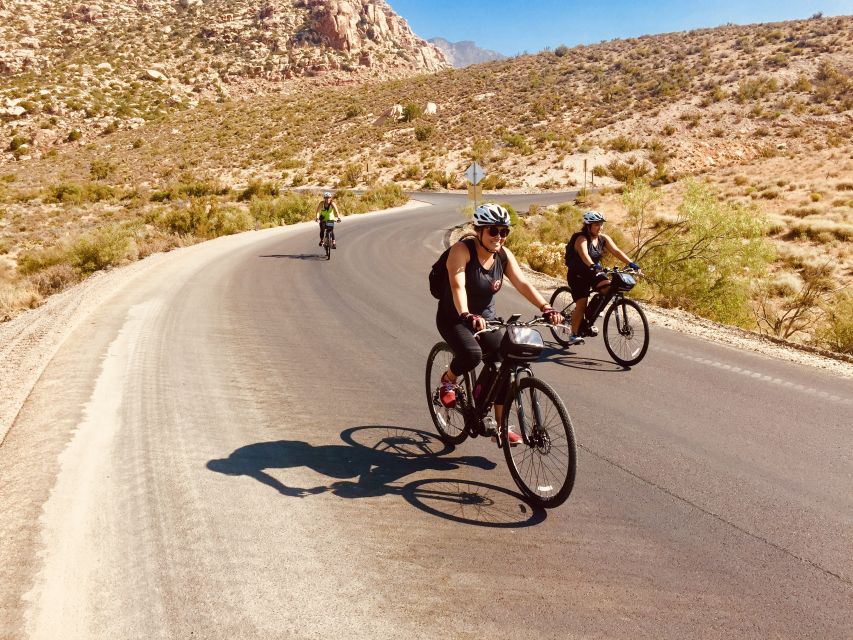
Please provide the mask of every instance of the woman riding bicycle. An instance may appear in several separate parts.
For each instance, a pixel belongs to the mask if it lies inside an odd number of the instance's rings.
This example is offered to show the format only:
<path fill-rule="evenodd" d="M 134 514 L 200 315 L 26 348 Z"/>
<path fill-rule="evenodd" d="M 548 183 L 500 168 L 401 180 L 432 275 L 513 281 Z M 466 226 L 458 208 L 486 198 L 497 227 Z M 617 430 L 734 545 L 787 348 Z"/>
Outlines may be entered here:
<path fill-rule="evenodd" d="M 324 233 L 327 223 L 334 217 L 338 223 L 341 221 L 339 213 L 336 205 L 333 201 L 333 194 L 327 191 L 323 195 L 323 199 L 318 205 L 316 210 L 315 221 L 319 222 L 320 228 L 320 240 L 318 246 L 322 246 Z M 328 228 L 329 235 L 332 242 L 332 248 L 336 248 L 334 230 L 334 226 L 330 225 Z"/>
<path fill-rule="evenodd" d="M 495 295 L 502 287 L 504 275 L 508 278 L 518 292 L 539 309 L 550 324 L 559 324 L 563 319 L 529 282 L 521 270 L 515 257 L 504 245 L 511 223 L 508 211 L 498 204 L 482 204 L 474 212 L 474 235 L 463 238 L 452 246 L 447 259 L 449 285 L 439 300 L 436 318 L 436 324 L 440 334 L 453 351 L 454 357 L 447 371 L 442 375 L 439 396 L 441 403 L 448 408 L 456 406 L 456 378 L 475 368 L 482 359 L 487 365 L 483 371 L 493 373 L 501 358 L 499 348 L 504 330 L 481 334 L 478 341 L 473 334 L 486 328 L 486 321 L 495 319 Z M 503 405 L 495 405 L 495 417 L 497 424 L 501 424 Z M 518 444 L 522 437 L 511 431 L 508 436 L 510 444 Z M 482 379 L 478 381 L 481 387 L 487 386 Z M 497 397 L 503 398 L 506 393 L 499 393 Z"/>
<path fill-rule="evenodd" d="M 566 246 L 566 263 L 568 270 L 567 278 L 572 297 L 576 304 L 571 319 L 571 335 L 567 341 L 570 345 L 583 344 L 584 340 L 579 334 L 582 320 L 587 307 L 588 298 L 593 289 L 603 296 L 607 293 L 610 283 L 609 279 L 602 271 L 601 260 L 605 252 L 609 252 L 618 258 L 629 267 L 638 271 L 640 267 L 623 252 L 608 235 L 600 233 L 606 218 L 598 211 L 587 211 L 583 216 L 583 225 L 582 230 L 573 234 Z M 596 328 L 590 326 L 590 332 L 595 335 Z"/>

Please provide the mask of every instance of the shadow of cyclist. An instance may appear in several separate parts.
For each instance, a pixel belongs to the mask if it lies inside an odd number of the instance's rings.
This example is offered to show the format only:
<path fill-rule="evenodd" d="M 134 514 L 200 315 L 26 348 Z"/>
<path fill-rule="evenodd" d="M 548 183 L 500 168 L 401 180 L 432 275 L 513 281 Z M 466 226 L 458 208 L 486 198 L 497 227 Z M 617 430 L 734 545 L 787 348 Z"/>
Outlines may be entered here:
<path fill-rule="evenodd" d="M 261 255 L 257 257 L 264 258 L 281 258 L 305 260 L 326 260 L 325 253 L 321 254 L 273 254 Z"/>
<path fill-rule="evenodd" d="M 629 371 L 630 367 L 624 367 L 610 360 L 583 357 L 573 352 L 569 352 L 556 343 L 547 342 L 546 347 L 539 359 L 540 362 L 551 362 L 562 366 L 593 371 L 598 371 L 610 373 L 615 373 Z"/>
<path fill-rule="evenodd" d="M 354 498 L 384 495 L 390 493 L 401 493 L 392 484 L 409 475 L 425 471 L 451 471 L 464 466 L 490 470 L 496 466 L 494 462 L 479 456 L 441 457 L 435 455 L 401 456 L 387 450 L 347 445 L 313 445 L 300 441 L 281 440 L 251 444 L 237 449 L 226 458 L 210 460 L 207 464 L 208 469 L 223 474 L 249 476 L 287 496 L 302 497 L 329 491 L 341 497 Z M 289 469 L 305 467 L 327 477 L 340 480 L 329 485 L 306 488 L 288 486 L 267 473 L 271 469 Z"/>

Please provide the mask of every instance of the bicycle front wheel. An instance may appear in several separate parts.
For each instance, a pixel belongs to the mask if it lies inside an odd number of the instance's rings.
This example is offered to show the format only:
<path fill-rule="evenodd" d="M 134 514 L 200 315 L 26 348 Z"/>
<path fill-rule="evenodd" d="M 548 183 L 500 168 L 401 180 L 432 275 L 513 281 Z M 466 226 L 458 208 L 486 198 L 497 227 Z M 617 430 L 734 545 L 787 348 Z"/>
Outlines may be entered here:
<path fill-rule="evenodd" d="M 577 450 L 573 426 L 567 410 L 555 390 L 545 382 L 535 377 L 527 377 L 520 380 L 505 407 L 502 429 L 502 440 L 506 460 L 513 478 L 519 488 L 528 499 L 537 506 L 544 508 L 553 508 L 559 506 L 569 497 L 575 481 L 577 462 Z M 511 446 L 507 437 L 509 425 L 517 421 L 517 430 L 524 441 L 515 446 Z"/>
<path fill-rule="evenodd" d="M 644 313 L 637 302 L 629 299 L 622 298 L 613 303 L 606 312 L 603 323 L 604 342 L 608 352 L 615 362 L 623 366 L 630 367 L 640 362 L 646 354 L 649 343 L 649 334 L 648 323 Z"/>
<path fill-rule="evenodd" d="M 552 295 L 550 301 L 550 305 L 564 316 L 563 322 L 558 325 L 551 325 L 550 330 L 554 338 L 561 346 L 566 347 L 570 346 L 568 340 L 572 333 L 571 324 L 571 317 L 576 305 L 572 297 L 570 289 L 565 286 L 556 289 Z"/>
<path fill-rule="evenodd" d="M 461 384 L 457 389 L 457 400 L 455 408 L 447 408 L 440 401 L 438 391 L 441 384 L 441 376 L 448 369 L 453 358 L 453 352 L 447 343 L 440 342 L 433 347 L 427 359 L 425 378 L 427 400 L 431 417 L 436 428 L 443 442 L 449 445 L 458 445 L 466 439 L 465 419 L 464 408 L 466 404 L 465 388 Z"/>
<path fill-rule="evenodd" d="M 331 254 L 331 241 L 329 240 L 328 233 L 324 242 L 324 245 L 326 257 L 327 260 L 330 260 Z"/>

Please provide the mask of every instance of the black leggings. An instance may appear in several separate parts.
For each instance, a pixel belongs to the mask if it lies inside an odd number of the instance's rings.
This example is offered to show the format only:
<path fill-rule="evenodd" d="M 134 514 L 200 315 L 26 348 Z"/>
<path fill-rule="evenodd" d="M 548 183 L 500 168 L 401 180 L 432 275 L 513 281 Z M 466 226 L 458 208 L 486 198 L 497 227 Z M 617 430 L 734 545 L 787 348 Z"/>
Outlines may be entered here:
<path fill-rule="evenodd" d="M 460 319 L 448 320 L 437 315 L 436 322 L 439 333 L 452 350 L 455 355 L 449 366 L 455 375 L 460 376 L 474 369 L 481 361 L 490 364 L 496 365 L 501 362 L 500 349 L 500 344 L 505 332 L 503 328 L 499 330 L 482 334 L 478 338 L 474 337 L 473 332 Z M 505 391 L 499 390 L 497 397 L 502 398 Z"/>
<path fill-rule="evenodd" d="M 319 224 L 320 226 L 320 240 L 322 243 L 325 226 L 325 221 L 321 220 Z M 334 229 L 334 225 L 329 227 L 329 233 L 330 239 L 334 244 L 335 240 Z"/>

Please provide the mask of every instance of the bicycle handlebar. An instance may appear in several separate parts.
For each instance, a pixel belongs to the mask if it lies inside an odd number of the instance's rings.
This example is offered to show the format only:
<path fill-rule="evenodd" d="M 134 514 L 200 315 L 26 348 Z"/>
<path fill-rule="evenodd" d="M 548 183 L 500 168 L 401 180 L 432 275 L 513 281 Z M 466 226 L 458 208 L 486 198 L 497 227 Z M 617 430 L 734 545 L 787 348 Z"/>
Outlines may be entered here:
<path fill-rule="evenodd" d="M 503 327 L 511 325 L 526 327 L 539 326 L 552 326 L 541 316 L 535 316 L 532 320 L 525 322 L 516 321 L 508 322 L 502 319 L 490 320 L 486 320 L 487 328 L 479 331 L 472 334 L 476 337 L 481 334 L 496 331 Z"/>

